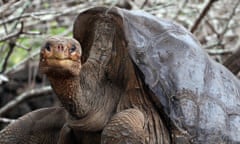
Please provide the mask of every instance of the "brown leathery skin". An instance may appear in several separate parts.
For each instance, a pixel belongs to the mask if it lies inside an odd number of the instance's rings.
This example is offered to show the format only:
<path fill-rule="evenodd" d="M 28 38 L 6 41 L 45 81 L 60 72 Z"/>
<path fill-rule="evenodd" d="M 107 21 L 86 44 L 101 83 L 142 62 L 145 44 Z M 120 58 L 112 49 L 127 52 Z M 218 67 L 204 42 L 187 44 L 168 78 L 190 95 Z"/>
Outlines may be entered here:
<path fill-rule="evenodd" d="M 42 49 L 41 58 L 45 59 L 40 61 L 40 70 L 46 74 L 54 90 L 62 103 L 69 113 L 68 124 L 73 130 L 79 142 L 84 142 L 88 143 L 92 140 L 97 141 L 93 138 L 90 140 L 86 140 L 89 136 L 98 138 L 99 137 L 94 135 L 96 134 L 86 133 L 82 131 L 93 131 L 93 132 L 101 130 L 107 122 L 116 106 L 115 100 L 118 100 L 118 94 L 114 97 L 108 97 L 119 90 L 114 87 L 115 86 L 110 86 L 108 81 L 103 80 L 104 75 L 102 67 L 104 66 L 104 64 L 100 65 L 99 62 L 105 57 L 100 53 L 94 53 L 94 44 L 95 48 L 99 47 L 99 43 L 97 42 L 93 44 L 91 58 L 86 62 L 82 66 L 80 62 L 78 67 L 71 67 L 72 62 L 65 63 L 65 65 L 57 65 L 57 61 L 53 61 L 56 63 L 44 63 L 48 60 L 48 55 L 44 55 L 45 48 Z M 52 45 L 53 55 L 51 55 L 50 59 L 53 57 L 58 57 L 55 59 L 61 61 L 61 54 L 55 55 L 56 49 L 59 47 L 56 45 Z M 63 47 L 69 49 L 70 47 L 64 45 L 65 39 L 61 39 L 63 41 L 57 44 L 63 45 Z M 111 43 L 107 43 L 101 47 L 112 47 Z M 100 37 L 106 39 L 111 39 L 114 37 Z M 77 74 L 71 74 L 78 70 L 80 72 Z M 68 57 L 64 57 L 64 59 L 69 59 Z M 53 64 L 54 67 L 51 67 L 51 64 Z M 46 43 L 49 42 L 47 38 Z M 104 53 L 107 51 L 103 49 Z M 83 133 L 83 136 L 78 136 L 82 134 Z M 56 67 L 59 69 L 56 71 Z M 100 144 L 100 138 L 98 141 Z M 41 67 L 45 68 L 43 69 Z"/>
<path fill-rule="evenodd" d="M 75 68 L 80 68 L 76 70 L 70 68 L 72 63 L 70 62 L 64 64 L 66 65 L 57 64 L 56 60 L 52 67 L 50 62 L 49 65 L 43 72 L 47 75 L 55 92 L 64 106 L 70 114 L 67 120 L 69 127 L 72 128 L 75 137 L 81 137 L 82 132 L 86 131 L 87 132 L 97 133 L 112 123 L 119 128 L 129 125 L 129 129 L 122 129 L 122 133 L 126 132 L 137 126 L 133 120 L 143 121 L 141 120 L 144 116 L 144 128 L 137 130 L 136 137 L 131 137 L 131 139 L 138 139 L 138 135 L 144 135 L 143 141 L 149 144 L 165 144 L 170 143 L 169 133 L 157 111 L 151 102 L 147 97 L 147 93 L 143 89 L 140 80 L 136 78 L 135 70 L 130 58 L 127 53 L 127 49 L 124 48 L 126 44 L 124 40 L 116 40 L 122 38 L 120 35 L 121 32 L 119 28 L 114 25 L 115 22 L 103 15 L 94 23 L 90 23 L 94 29 L 90 35 L 92 35 L 92 43 L 89 47 L 89 55 L 84 63 L 79 63 L 79 67 L 73 67 Z M 119 123 L 110 120 L 112 116 L 117 115 L 120 111 L 124 111 L 126 122 L 123 118 L 123 123 Z M 126 109 L 136 108 L 139 111 L 140 115 L 135 115 Z M 57 43 L 68 49 L 71 48 L 64 45 L 65 40 L 62 38 L 63 43 Z M 54 57 L 61 61 L 61 54 L 56 55 L 53 53 Z M 55 71 L 55 67 L 63 67 L 63 71 L 59 70 Z M 41 56 L 41 58 L 45 58 L 43 62 L 47 61 L 48 56 Z M 126 137 L 121 137 L 125 141 L 132 141 Z M 40 70 L 42 66 L 46 67 L 46 63 L 41 64 L 40 60 Z M 76 73 L 71 75 L 72 71 L 79 71 L 79 74 Z M 81 138 L 76 141 L 81 142 L 86 140 Z M 58 45 L 54 47 L 50 49 L 57 49 Z M 118 33 L 117 38 L 114 34 Z M 95 135 L 91 137 L 94 139 Z M 114 46 L 120 46 L 121 48 Z"/>
<path fill-rule="evenodd" d="M 92 131 L 96 131 L 101 130 L 108 120 L 113 110 L 116 105 L 115 100 L 118 96 L 117 95 L 115 99 L 108 96 L 117 90 L 115 90 L 114 86 L 108 86 L 108 82 L 103 80 L 104 75 L 103 70 L 104 64 L 99 64 L 104 57 L 99 51 L 93 49 L 100 47 L 107 49 L 101 49 L 105 54 L 112 45 L 111 43 L 99 43 L 99 39 L 108 41 L 112 41 L 113 37 L 111 36 L 109 37 L 110 32 L 103 31 L 103 36 L 99 37 L 101 33 L 97 31 L 96 37 L 98 40 L 93 44 L 91 52 L 91 56 L 85 64 L 81 66 L 81 63 L 79 63 L 79 67 L 71 67 L 75 61 L 64 64 L 66 65 L 57 64 L 57 60 L 55 64 L 45 62 L 50 60 L 54 57 L 61 62 L 63 58 L 64 59 L 71 59 L 68 57 L 64 57 L 60 55 L 56 49 L 58 49 L 58 45 L 62 45 L 65 48 L 62 52 L 68 51 L 71 47 L 70 47 L 64 43 L 67 42 L 72 43 L 72 41 L 65 40 L 63 37 L 61 41 L 56 40 L 56 44 L 49 46 L 53 53 L 50 57 L 44 53 L 46 51 L 44 47 L 42 50 L 41 56 L 44 60 L 40 60 L 40 70 L 42 70 L 41 66 L 45 68 L 42 72 L 46 74 L 54 90 L 62 103 L 71 115 L 68 121 L 70 126 L 74 127 L 75 130 L 79 129 L 83 130 Z M 81 47 L 77 47 L 75 54 L 81 55 Z M 75 75 L 69 75 L 69 73 L 73 73 L 77 71 L 81 71 Z M 49 40 L 46 40 L 46 43 L 52 43 L 53 38 Z M 111 24 L 105 28 L 107 29 L 111 29 Z M 74 122 L 79 123 L 76 128 Z M 59 67 L 59 71 L 56 71 L 56 67 Z M 98 28 L 103 24 L 99 23 Z M 104 33 L 108 36 L 104 37 Z M 63 69 L 65 71 L 60 71 Z M 50 67 L 53 65 L 54 67 Z M 80 62 L 80 56 L 79 59 Z"/>
<path fill-rule="evenodd" d="M 127 79 L 127 83 L 125 91 L 120 100 L 120 101 L 118 105 L 117 112 L 122 112 L 120 111 L 125 110 L 133 108 L 139 110 L 144 116 L 144 128 L 143 128 L 145 140 L 144 142 L 147 144 L 166 144 L 171 143 L 171 142 L 168 129 L 166 127 L 166 123 L 163 118 L 164 117 L 161 117 L 155 106 L 149 98 L 149 95 L 144 89 L 140 79 L 137 76 L 134 68 L 132 62 L 131 64 L 130 59 L 127 59 L 126 64 L 127 62 L 126 69 L 127 70 L 124 74 L 128 76 L 126 79 Z M 136 124 L 132 126 L 137 126 L 137 124 Z"/>
<path fill-rule="evenodd" d="M 240 95 L 239 91 L 240 87 L 240 82 L 232 73 L 220 64 L 216 62 L 209 57 L 195 37 L 183 27 L 171 21 L 158 18 L 148 13 L 137 11 L 130 11 L 118 8 L 110 8 L 98 7 L 87 10 L 78 16 L 74 32 L 74 36 L 83 46 L 85 42 L 84 30 L 89 28 L 84 21 L 91 19 L 94 15 L 106 13 L 123 22 L 119 24 L 124 34 L 124 38 L 127 43 L 126 47 L 133 63 L 136 69 L 136 73 L 144 85 L 146 92 L 149 91 L 147 99 L 152 99 L 152 103 L 158 108 L 161 118 L 164 114 L 168 121 L 166 126 L 171 130 L 172 140 L 176 137 L 181 139 L 186 138 L 178 142 L 189 141 L 186 143 L 222 143 L 226 144 L 231 143 L 240 143 Z"/>
<path fill-rule="evenodd" d="M 74 39 L 57 36 L 47 38 L 47 39 L 41 51 L 40 58 L 39 68 L 42 73 L 46 74 L 55 92 L 68 112 L 68 116 L 62 119 L 45 113 L 49 120 L 44 122 L 64 120 L 55 132 L 51 128 L 55 125 L 50 122 L 51 126 L 46 125 L 49 130 L 44 134 L 48 134 L 48 139 L 44 139 L 43 135 L 36 132 L 36 137 L 31 137 L 27 139 L 30 144 L 45 143 L 53 144 L 58 143 L 62 144 L 71 143 L 101 143 L 101 131 L 104 130 L 102 137 L 105 143 L 111 143 L 112 136 L 108 129 L 113 126 L 121 133 L 129 134 L 128 137 L 123 135 L 119 138 L 124 142 L 155 144 L 165 144 L 170 143 L 169 133 L 163 121 L 152 103 L 147 97 L 148 94 L 144 91 L 141 82 L 136 75 L 134 67 L 127 53 L 126 43 L 122 38 L 121 32 L 119 28 L 114 26 L 111 20 L 103 17 L 92 24 L 94 28 L 92 41 L 92 45 L 90 46 L 89 55 L 84 63 L 81 63 L 81 46 Z M 15 132 L 9 134 L 18 126 L 13 125 L 12 127 L 6 128 L 2 134 L 7 137 L 14 137 L 15 134 L 21 136 L 20 134 L 27 135 L 23 133 L 29 131 L 27 130 L 20 130 L 19 134 Z M 16 140 L 21 143 L 25 143 L 26 139 L 13 138 L 10 143 Z M 27 118 L 20 122 L 24 124 L 29 123 Z M 42 122 L 37 125 L 44 128 Z M 29 130 L 39 130 L 28 127 Z M 119 37 L 114 37 L 117 32 Z M 58 140 L 59 132 L 61 137 Z M 105 140 L 104 136 L 109 136 Z M 51 140 L 52 134 L 54 136 Z M 74 46 L 75 48 L 70 50 Z M 1 140 L 7 140 L 5 138 Z M 48 140 L 46 143 L 44 140 Z M 9 142 L 4 144 L 9 144 Z"/>
<path fill-rule="evenodd" d="M 110 144 L 127 143 L 140 144 L 144 144 L 145 142 L 144 125 L 145 122 L 143 113 L 137 109 L 127 109 L 125 110 L 120 112 L 113 116 L 108 124 L 104 129 L 102 133 L 102 137 L 101 142 L 103 144 Z"/>
<path fill-rule="evenodd" d="M 56 144 L 59 138 L 59 134 L 61 129 L 65 122 L 66 118 L 66 112 L 64 108 L 62 107 L 53 107 L 51 108 L 43 108 L 29 113 L 20 118 L 11 124 L 9 124 L 6 128 L 1 131 L 0 132 L 0 144 Z"/>
<path fill-rule="evenodd" d="M 144 122 L 144 130 L 143 128 L 145 139 L 145 143 L 150 144 L 166 144 L 171 142 L 168 129 L 166 128 L 166 124 L 149 97 L 149 93 L 144 90 L 144 87 L 130 58 L 128 54 L 128 49 L 125 48 L 127 44 L 123 37 L 123 33 L 120 27 L 116 27 L 116 33 L 117 35 L 114 40 L 113 49 L 111 54 L 111 58 L 107 66 L 107 74 L 109 79 L 121 89 L 121 96 L 116 111 L 117 113 L 129 109 L 133 108 L 139 110 L 144 116 L 145 121 Z M 118 26 L 121 21 L 114 19 L 115 26 Z M 127 117 L 132 120 L 131 113 Z M 121 127 L 120 123 L 118 127 Z M 132 122 L 128 124 L 133 124 Z M 135 127 L 136 125 L 131 126 Z M 111 123 L 111 121 L 108 122 Z"/>

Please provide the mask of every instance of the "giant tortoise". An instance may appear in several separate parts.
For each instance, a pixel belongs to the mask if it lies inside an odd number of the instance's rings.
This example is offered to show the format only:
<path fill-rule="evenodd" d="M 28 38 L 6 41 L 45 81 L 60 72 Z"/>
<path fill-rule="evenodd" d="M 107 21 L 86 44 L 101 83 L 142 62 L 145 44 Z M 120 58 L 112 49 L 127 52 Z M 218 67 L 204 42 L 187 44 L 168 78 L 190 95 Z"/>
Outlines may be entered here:
<path fill-rule="evenodd" d="M 0 132 L 0 144 L 7 144 L 11 143 L 30 144 L 44 143 L 51 144 L 57 143 L 61 144 L 78 143 L 85 144 L 89 143 L 116 144 L 162 144 L 175 143 L 218 144 L 240 143 L 240 82 L 231 72 L 208 56 L 194 36 L 181 26 L 170 21 L 157 18 L 147 13 L 140 11 L 131 11 L 115 8 L 95 7 L 80 13 L 74 23 L 73 35 L 75 39 L 58 36 L 48 37 L 41 50 L 39 67 L 41 72 L 45 74 L 49 80 L 53 89 L 60 100 L 64 108 L 48 108 L 35 111 L 24 116 Z"/>

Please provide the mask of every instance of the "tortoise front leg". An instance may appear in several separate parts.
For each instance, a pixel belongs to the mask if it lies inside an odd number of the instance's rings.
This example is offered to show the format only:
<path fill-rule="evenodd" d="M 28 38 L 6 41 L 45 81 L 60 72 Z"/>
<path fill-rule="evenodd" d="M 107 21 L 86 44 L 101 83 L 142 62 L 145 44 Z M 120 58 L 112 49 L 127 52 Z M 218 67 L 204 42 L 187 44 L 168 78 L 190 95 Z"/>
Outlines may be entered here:
<path fill-rule="evenodd" d="M 0 132 L 0 144 L 56 144 L 58 140 L 60 131 L 66 121 L 66 112 L 63 107 L 60 107 L 56 108 L 43 108 L 29 113 L 23 116 L 11 124 L 10 124 Z"/>
<path fill-rule="evenodd" d="M 105 127 L 103 130 L 102 135 L 101 143 L 104 144 L 143 144 L 145 143 L 144 128 L 144 117 L 143 113 L 139 110 L 135 109 L 127 109 L 114 115 L 107 125 Z"/>

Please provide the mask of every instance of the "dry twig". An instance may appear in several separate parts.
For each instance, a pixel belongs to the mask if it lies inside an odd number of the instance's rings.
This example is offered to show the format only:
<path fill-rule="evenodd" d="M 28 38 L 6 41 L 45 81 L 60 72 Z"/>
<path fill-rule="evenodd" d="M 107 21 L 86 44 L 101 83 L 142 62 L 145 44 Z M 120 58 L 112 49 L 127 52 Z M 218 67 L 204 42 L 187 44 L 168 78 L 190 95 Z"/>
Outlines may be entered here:
<path fill-rule="evenodd" d="M 17 37 L 23 33 L 24 22 L 23 24 L 23 22 L 19 23 L 21 24 L 20 29 L 16 32 L 10 34 L 1 38 L 0 37 L 0 42 L 2 42 L 13 38 Z"/>
<path fill-rule="evenodd" d="M 27 57 L 23 60 L 17 64 L 8 69 L 3 73 L 6 75 L 7 75 L 11 73 L 16 73 L 16 71 L 20 70 L 24 65 L 25 63 L 26 65 L 26 61 L 27 62 L 34 57 L 39 54 L 40 50 L 41 49 L 38 49 L 32 53 Z"/>
<path fill-rule="evenodd" d="M 36 88 L 25 92 L 21 94 L 14 99 L 9 102 L 0 109 L 0 116 L 4 115 L 7 112 L 18 105 L 19 104 L 27 99 L 28 99 L 38 96 L 49 94 L 52 92 L 52 88 L 50 86 L 46 86 L 41 88 Z"/>
<path fill-rule="evenodd" d="M 13 51 L 15 46 L 15 42 L 14 41 L 10 41 L 9 44 L 9 50 L 5 59 L 4 60 L 1 72 L 0 73 L 2 73 L 6 70 L 7 66 L 7 63 Z"/>
<path fill-rule="evenodd" d="M 210 9 L 213 3 L 217 1 L 218 0 L 209 0 L 208 4 L 206 5 L 196 20 L 190 30 L 193 34 L 194 32 L 197 28 L 198 26 L 201 22 L 204 17 Z"/>
<path fill-rule="evenodd" d="M 15 119 L 4 118 L 0 117 L 0 123 L 6 123 L 7 124 L 12 123 L 16 121 Z"/>
<path fill-rule="evenodd" d="M 223 30 L 220 35 L 219 40 L 220 41 L 222 41 L 224 37 L 225 34 L 229 28 L 229 26 L 230 22 L 235 15 L 236 15 L 238 6 L 239 6 L 240 2 L 240 0 L 237 0 L 236 4 L 234 6 L 233 10 L 231 12 L 230 16 L 227 18 L 225 26 Z"/>

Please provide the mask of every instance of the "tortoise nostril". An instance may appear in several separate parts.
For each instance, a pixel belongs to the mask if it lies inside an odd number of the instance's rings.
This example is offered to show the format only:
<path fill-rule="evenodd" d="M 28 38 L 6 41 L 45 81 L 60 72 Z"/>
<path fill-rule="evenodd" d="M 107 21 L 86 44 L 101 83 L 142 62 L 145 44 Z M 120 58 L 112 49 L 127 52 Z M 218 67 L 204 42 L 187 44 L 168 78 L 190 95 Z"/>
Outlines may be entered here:
<path fill-rule="evenodd" d="M 60 43 L 57 47 L 57 50 L 60 51 L 64 51 L 63 45 L 61 44 Z"/>

